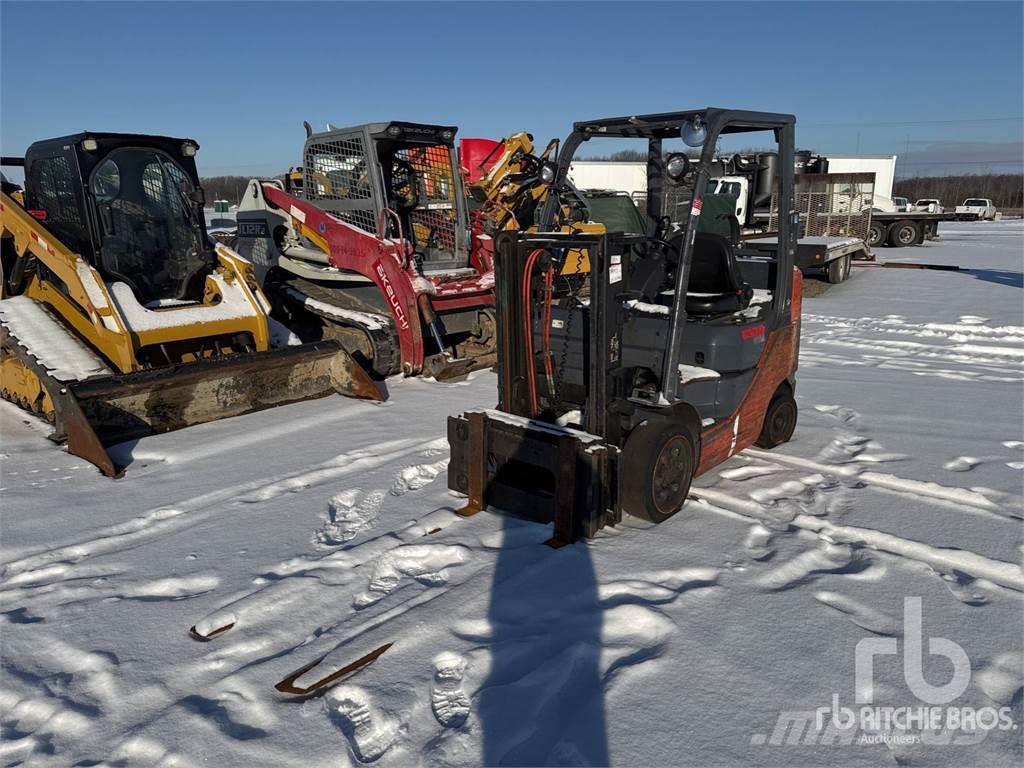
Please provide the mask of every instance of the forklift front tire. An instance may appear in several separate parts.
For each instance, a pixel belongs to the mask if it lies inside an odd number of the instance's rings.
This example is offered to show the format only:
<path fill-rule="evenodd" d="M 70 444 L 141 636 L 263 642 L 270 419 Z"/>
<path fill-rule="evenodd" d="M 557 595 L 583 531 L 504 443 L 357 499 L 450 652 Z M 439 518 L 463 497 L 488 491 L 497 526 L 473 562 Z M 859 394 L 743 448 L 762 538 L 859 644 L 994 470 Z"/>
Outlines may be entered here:
<path fill-rule="evenodd" d="M 788 388 L 784 388 L 772 398 L 766 412 L 761 432 L 755 444 L 757 447 L 769 449 L 789 441 L 793 434 L 797 421 L 798 411 L 796 401 Z"/>
<path fill-rule="evenodd" d="M 650 420 L 642 423 L 631 432 L 624 445 L 619 472 L 623 511 L 654 524 L 663 522 L 681 509 L 686 499 L 698 461 L 696 439 L 685 425 L 669 420 Z"/>

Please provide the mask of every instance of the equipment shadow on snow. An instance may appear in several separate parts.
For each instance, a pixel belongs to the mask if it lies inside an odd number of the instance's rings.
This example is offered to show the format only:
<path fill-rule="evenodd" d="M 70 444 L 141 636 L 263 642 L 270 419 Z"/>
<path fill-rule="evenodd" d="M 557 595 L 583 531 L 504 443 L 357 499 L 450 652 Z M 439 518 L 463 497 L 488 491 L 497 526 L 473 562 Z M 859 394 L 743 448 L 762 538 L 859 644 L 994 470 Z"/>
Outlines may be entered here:
<path fill-rule="evenodd" d="M 983 269 L 962 269 L 961 272 L 966 272 L 976 279 L 997 284 L 1018 288 L 1024 288 L 1024 273 L 1005 270 Z"/>
<path fill-rule="evenodd" d="M 503 544 L 498 551 L 488 613 L 490 669 L 477 694 L 475 713 L 482 729 L 482 764 L 490 766 L 609 765 L 604 699 L 605 680 L 600 667 L 603 618 L 597 579 L 587 544 L 581 542 L 546 552 L 538 564 L 530 550 L 541 545 L 515 546 L 522 538 L 513 530 L 534 524 L 503 515 Z"/>

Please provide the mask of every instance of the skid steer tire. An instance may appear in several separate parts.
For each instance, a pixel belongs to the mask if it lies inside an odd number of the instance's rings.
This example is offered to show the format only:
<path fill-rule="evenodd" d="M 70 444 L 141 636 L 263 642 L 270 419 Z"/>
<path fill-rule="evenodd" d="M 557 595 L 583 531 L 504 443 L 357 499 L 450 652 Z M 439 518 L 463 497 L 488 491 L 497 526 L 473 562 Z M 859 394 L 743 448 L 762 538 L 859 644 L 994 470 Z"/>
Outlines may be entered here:
<path fill-rule="evenodd" d="M 636 517 L 654 523 L 660 523 L 676 514 L 685 502 L 698 461 L 697 441 L 686 426 L 676 421 L 645 421 L 631 432 L 624 445 L 619 474 L 622 494 L 622 506 L 624 511 Z"/>
<path fill-rule="evenodd" d="M 794 432 L 797 421 L 798 411 L 796 402 L 792 394 L 787 388 L 777 393 L 771 401 L 766 411 L 761 433 L 754 444 L 761 448 L 773 448 L 790 440 Z"/>

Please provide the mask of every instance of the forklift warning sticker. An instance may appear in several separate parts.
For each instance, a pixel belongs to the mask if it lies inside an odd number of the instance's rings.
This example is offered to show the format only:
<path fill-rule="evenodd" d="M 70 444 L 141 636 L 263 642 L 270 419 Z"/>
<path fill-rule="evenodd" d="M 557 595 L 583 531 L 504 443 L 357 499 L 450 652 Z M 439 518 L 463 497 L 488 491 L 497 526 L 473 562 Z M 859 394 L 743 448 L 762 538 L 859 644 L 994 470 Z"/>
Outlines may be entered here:
<path fill-rule="evenodd" d="M 691 216 L 699 216 L 701 213 L 702 205 L 702 201 L 703 200 L 699 199 L 692 202 L 691 209 Z"/>
<path fill-rule="evenodd" d="M 610 260 L 609 277 L 609 284 L 614 284 L 622 281 L 622 272 L 621 255 L 612 255 Z"/>

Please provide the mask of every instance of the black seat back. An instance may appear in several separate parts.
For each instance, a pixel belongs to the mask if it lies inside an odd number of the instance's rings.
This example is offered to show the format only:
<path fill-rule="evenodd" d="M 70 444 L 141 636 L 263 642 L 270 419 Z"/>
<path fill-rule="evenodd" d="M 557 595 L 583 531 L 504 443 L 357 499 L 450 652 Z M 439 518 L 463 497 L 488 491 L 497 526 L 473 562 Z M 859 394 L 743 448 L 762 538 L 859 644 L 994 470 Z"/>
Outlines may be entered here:
<path fill-rule="evenodd" d="M 687 292 L 686 308 L 689 314 L 703 315 L 729 313 L 745 309 L 749 304 L 752 293 L 750 286 L 744 282 L 732 246 L 726 238 L 718 234 L 697 231 L 694 239 Z"/>
<path fill-rule="evenodd" d="M 695 234 L 689 278 L 688 292 L 705 293 L 734 293 L 740 290 L 744 284 L 732 248 L 726 238 L 718 234 L 699 232 Z"/>

